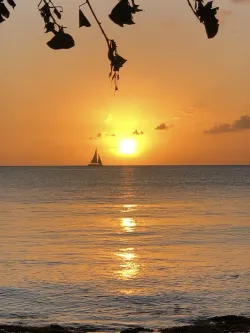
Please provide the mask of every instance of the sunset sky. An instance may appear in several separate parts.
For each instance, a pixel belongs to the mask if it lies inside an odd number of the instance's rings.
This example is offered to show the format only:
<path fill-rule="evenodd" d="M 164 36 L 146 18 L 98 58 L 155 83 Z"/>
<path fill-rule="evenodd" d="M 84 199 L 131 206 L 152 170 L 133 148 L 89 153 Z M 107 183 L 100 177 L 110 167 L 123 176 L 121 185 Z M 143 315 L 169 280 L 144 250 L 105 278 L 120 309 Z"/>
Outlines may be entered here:
<path fill-rule="evenodd" d="M 120 55 L 129 60 L 120 71 L 119 91 L 115 93 L 109 79 L 109 62 L 107 58 L 107 46 L 87 7 L 82 8 L 92 24 L 91 28 L 78 28 L 78 7 L 82 1 L 70 0 L 55 0 L 54 3 L 64 7 L 62 22 L 75 40 L 76 46 L 69 50 L 53 51 L 45 44 L 53 35 L 44 33 L 44 24 L 37 9 L 37 0 L 18 0 L 15 10 L 11 10 L 11 17 L 0 25 L 1 50 L 0 131 L 0 165 L 85 165 L 89 163 L 97 146 L 105 165 L 142 164 L 250 164 L 250 0 L 216 0 L 213 5 L 219 6 L 220 31 L 214 39 L 208 40 L 204 28 L 193 15 L 185 0 L 136 0 L 145 11 L 135 14 L 135 25 L 122 28 L 114 24 L 108 16 L 118 0 L 91 0 L 92 5 L 110 39 L 115 39 Z M 134 139 L 137 151 L 131 155 L 121 154 L 118 149 L 122 139 Z"/>

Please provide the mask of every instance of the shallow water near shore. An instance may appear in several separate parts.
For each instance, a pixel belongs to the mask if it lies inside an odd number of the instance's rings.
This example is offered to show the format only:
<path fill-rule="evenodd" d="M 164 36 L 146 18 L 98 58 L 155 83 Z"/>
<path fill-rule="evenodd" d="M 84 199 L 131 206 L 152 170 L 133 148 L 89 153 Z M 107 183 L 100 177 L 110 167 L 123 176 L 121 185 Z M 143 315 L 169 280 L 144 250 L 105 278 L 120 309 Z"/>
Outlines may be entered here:
<path fill-rule="evenodd" d="M 39 326 L 55 323 L 63 325 L 90 325 L 103 330 L 119 330 L 124 327 L 137 325 L 154 328 L 182 325 L 194 319 L 218 315 L 236 314 L 250 315 L 250 290 L 249 286 L 250 266 L 250 167 L 237 166 L 227 167 L 218 166 L 204 167 L 106 167 L 97 169 L 84 167 L 0 167 L 0 322 Z"/>

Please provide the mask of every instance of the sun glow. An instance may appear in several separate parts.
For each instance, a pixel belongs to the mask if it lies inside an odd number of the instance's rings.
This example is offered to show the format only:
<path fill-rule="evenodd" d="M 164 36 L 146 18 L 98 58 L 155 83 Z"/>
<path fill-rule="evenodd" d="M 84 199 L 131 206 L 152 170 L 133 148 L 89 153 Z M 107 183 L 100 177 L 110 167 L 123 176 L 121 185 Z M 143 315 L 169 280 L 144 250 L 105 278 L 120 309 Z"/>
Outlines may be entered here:
<path fill-rule="evenodd" d="M 136 151 L 136 144 L 134 140 L 132 139 L 125 139 L 120 142 L 120 147 L 119 152 L 123 154 L 130 155 L 135 153 Z"/>

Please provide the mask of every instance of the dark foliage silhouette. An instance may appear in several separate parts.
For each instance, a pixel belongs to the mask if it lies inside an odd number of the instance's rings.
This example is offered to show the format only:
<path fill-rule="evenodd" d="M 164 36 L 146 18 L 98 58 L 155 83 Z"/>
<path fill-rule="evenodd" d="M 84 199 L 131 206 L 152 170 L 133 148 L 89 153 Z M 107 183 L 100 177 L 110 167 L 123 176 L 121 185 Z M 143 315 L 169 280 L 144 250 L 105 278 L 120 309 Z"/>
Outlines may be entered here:
<path fill-rule="evenodd" d="M 41 0 L 38 6 L 41 15 L 44 21 L 46 30 L 45 33 L 51 32 L 54 34 L 53 38 L 46 44 L 52 49 L 57 50 L 64 49 L 68 49 L 74 47 L 75 45 L 74 38 L 73 40 L 72 36 L 64 32 L 64 27 L 61 25 L 57 23 L 56 18 L 61 20 L 61 14 L 63 11 L 62 7 L 58 6 L 56 6 L 49 0 L 50 1 L 45 0 Z M 58 8 L 61 8 L 61 11 L 58 10 Z"/>
<path fill-rule="evenodd" d="M 216 15 L 219 8 L 220 7 L 213 8 L 213 1 L 209 1 L 204 6 L 204 0 L 195 0 L 195 7 L 193 8 L 189 0 L 187 0 L 189 4 L 195 15 L 196 15 L 200 22 L 204 24 L 208 39 L 209 38 L 210 39 L 214 37 L 215 37 L 218 32 L 219 24 L 219 22 L 215 15 Z"/>
<path fill-rule="evenodd" d="M 90 27 L 91 25 L 91 24 L 84 14 L 82 10 L 81 11 L 81 6 L 83 6 L 85 3 L 81 5 L 79 7 L 79 27 Z"/>
<path fill-rule="evenodd" d="M 7 8 L 4 2 L 4 0 L 0 0 L 0 23 L 4 22 L 5 20 L 5 18 L 9 18 L 10 14 L 10 10 L 9 12 L 8 6 Z M 8 5 L 12 7 L 14 9 L 16 5 L 14 1 L 12 0 L 7 0 Z"/>
<path fill-rule="evenodd" d="M 114 40 L 109 40 L 109 46 L 108 57 L 110 61 L 111 70 L 109 76 L 115 84 L 115 90 L 118 90 L 117 82 L 119 79 L 119 71 L 122 66 L 123 68 L 123 66 L 127 60 L 120 56 L 117 51 L 117 46 Z"/>
<path fill-rule="evenodd" d="M 53 37 L 46 43 L 52 50 L 70 49 L 76 45 L 72 36 L 64 31 L 67 28 L 57 22 L 62 19 L 63 8 L 60 6 L 55 6 L 52 0 L 41 0 L 38 6 L 42 19 L 43 18 L 45 26 L 45 33 L 52 33 Z M 106 41 L 108 48 L 108 57 L 111 69 L 109 75 L 110 79 L 114 84 L 116 90 L 118 90 L 119 71 L 123 66 L 127 60 L 120 56 L 117 51 L 117 44 L 113 39 L 109 39 L 95 13 L 89 0 L 86 0 L 83 4 L 79 6 L 79 27 L 91 27 L 91 24 L 81 8 L 84 4 L 88 6 Z M 209 39 L 215 37 L 218 32 L 219 27 L 219 23 L 216 15 L 219 8 L 213 8 L 213 1 L 204 2 L 204 0 L 187 0 L 188 4 L 197 18 L 205 27 L 206 34 Z M 135 5 L 135 0 L 119 0 L 109 15 L 111 21 L 121 27 L 135 24 L 133 16 L 137 13 L 142 11 L 136 3 Z M 0 24 L 10 17 L 9 7 L 15 8 L 16 4 L 14 0 L 0 0 Z M 189 2 L 192 1 L 193 5 Z"/>
<path fill-rule="evenodd" d="M 114 7 L 110 15 L 109 16 L 112 21 L 118 25 L 122 27 L 125 25 L 131 25 L 136 23 L 133 20 L 133 14 L 142 10 L 137 7 L 140 7 L 134 3 L 136 2 L 132 1 L 132 7 L 130 4 L 128 0 L 120 0 L 118 4 Z"/>

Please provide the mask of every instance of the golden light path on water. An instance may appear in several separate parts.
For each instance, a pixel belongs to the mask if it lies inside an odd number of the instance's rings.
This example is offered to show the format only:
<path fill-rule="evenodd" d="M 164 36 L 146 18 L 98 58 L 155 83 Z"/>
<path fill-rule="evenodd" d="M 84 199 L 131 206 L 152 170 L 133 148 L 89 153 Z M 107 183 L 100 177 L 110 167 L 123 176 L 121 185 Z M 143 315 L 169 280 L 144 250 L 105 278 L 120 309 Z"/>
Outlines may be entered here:
<path fill-rule="evenodd" d="M 123 280 L 127 280 L 135 278 L 138 274 L 140 270 L 139 258 L 136 252 L 134 247 L 126 247 L 122 248 L 117 252 L 115 254 L 119 261 L 119 265 L 120 269 L 117 272 L 118 278 Z M 123 233 L 128 234 L 126 233 L 131 233 L 135 232 L 136 226 L 136 222 L 134 218 L 130 217 L 123 217 L 120 221 L 120 225 Z M 128 213 L 136 210 L 137 205 L 124 205 L 122 211 Z"/>
<path fill-rule="evenodd" d="M 139 271 L 140 267 L 138 263 L 138 258 L 135 252 L 134 248 L 123 248 L 125 249 L 120 249 L 120 250 L 116 255 L 119 259 L 121 261 L 120 265 L 120 269 L 118 273 L 121 279 L 126 279 L 124 280 L 135 278 Z"/>

